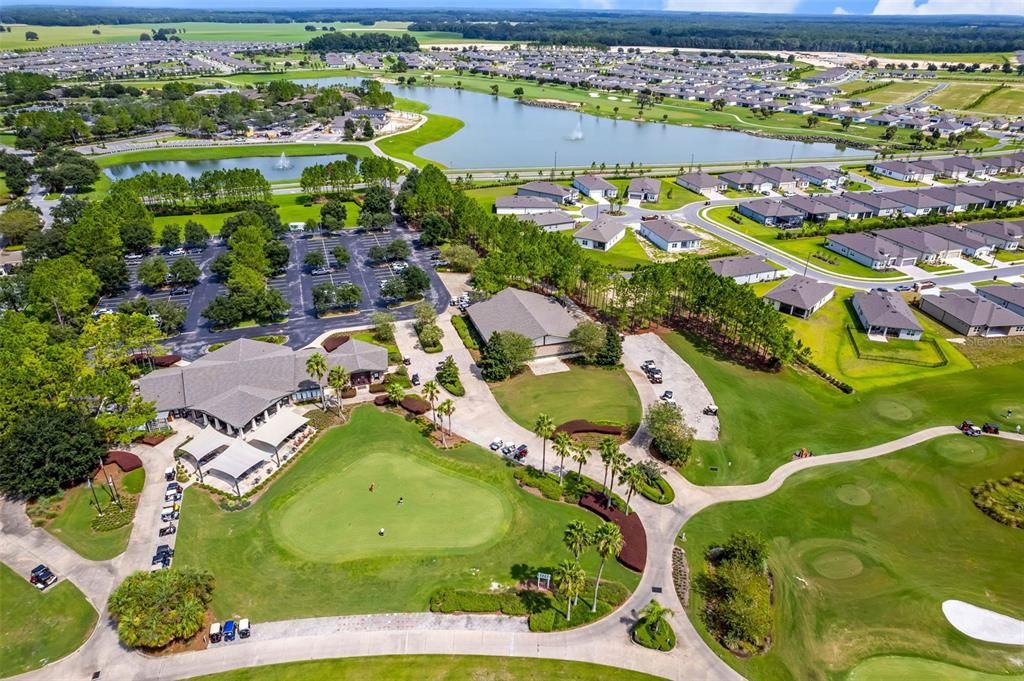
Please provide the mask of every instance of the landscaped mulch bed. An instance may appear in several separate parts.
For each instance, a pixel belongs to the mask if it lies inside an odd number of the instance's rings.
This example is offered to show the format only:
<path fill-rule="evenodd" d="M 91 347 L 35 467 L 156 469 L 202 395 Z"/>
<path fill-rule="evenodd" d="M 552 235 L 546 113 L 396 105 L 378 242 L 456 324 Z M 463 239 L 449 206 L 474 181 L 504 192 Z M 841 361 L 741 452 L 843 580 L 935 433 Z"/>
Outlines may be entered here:
<path fill-rule="evenodd" d="M 429 402 L 415 395 L 407 395 L 401 400 L 400 405 L 407 411 L 415 415 L 422 415 L 431 409 Z"/>
<path fill-rule="evenodd" d="M 124 472 L 129 472 L 142 467 L 142 461 L 138 456 L 130 452 L 117 450 L 112 450 L 105 455 L 103 461 L 104 465 L 116 465 Z"/>
<path fill-rule="evenodd" d="M 598 492 L 590 492 L 581 497 L 579 505 L 593 512 L 605 520 L 612 522 L 619 526 L 624 539 L 623 549 L 618 556 L 618 561 L 628 568 L 638 572 L 642 572 L 646 563 L 647 549 L 646 533 L 638 515 L 634 514 L 627 515 L 613 508 L 605 508 L 606 497 Z"/>
<path fill-rule="evenodd" d="M 148 435 L 141 438 L 137 441 L 149 446 L 154 446 L 158 445 L 168 438 L 169 435 L 162 435 Z"/>
<path fill-rule="evenodd" d="M 622 435 L 623 429 L 621 426 L 596 424 L 586 420 L 580 419 L 566 422 L 556 427 L 556 432 L 565 432 L 571 435 L 579 433 L 594 433 L 618 436 Z"/>
<path fill-rule="evenodd" d="M 321 344 L 324 350 L 329 353 L 346 343 L 350 338 L 350 336 L 345 334 L 334 334 L 325 339 Z"/>

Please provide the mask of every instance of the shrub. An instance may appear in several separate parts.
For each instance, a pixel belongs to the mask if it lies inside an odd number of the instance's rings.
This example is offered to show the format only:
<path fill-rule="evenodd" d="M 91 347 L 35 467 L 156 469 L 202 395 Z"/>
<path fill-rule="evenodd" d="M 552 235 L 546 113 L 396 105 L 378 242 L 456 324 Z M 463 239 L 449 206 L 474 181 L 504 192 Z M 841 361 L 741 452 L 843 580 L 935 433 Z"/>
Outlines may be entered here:
<path fill-rule="evenodd" d="M 137 505 L 137 501 L 135 497 L 122 494 L 121 499 L 123 510 L 112 502 L 105 507 L 103 516 L 96 515 L 91 522 L 91 526 L 93 530 L 102 532 L 114 530 L 132 523 Z"/>
<path fill-rule="evenodd" d="M 656 631 L 647 618 L 642 618 L 635 624 L 632 634 L 633 640 L 638 644 L 647 648 L 662 651 L 668 651 L 675 647 L 676 639 L 673 629 L 667 621 L 662 621 L 660 625 L 660 631 Z"/>
<path fill-rule="evenodd" d="M 468 590 L 443 589 L 431 595 L 430 608 L 431 612 L 452 613 L 500 613 L 510 616 L 526 616 L 534 612 L 539 612 L 546 608 L 549 597 L 545 594 L 537 592 L 511 590 L 494 592 L 476 592 Z"/>
<path fill-rule="evenodd" d="M 111 594 L 108 605 L 111 616 L 117 620 L 118 635 L 122 643 L 131 647 L 157 648 L 165 646 L 175 640 L 185 640 L 199 632 L 203 626 L 206 608 L 211 598 L 214 585 L 212 574 L 187 568 L 151 572 L 136 572 L 128 576 Z"/>
<path fill-rule="evenodd" d="M 517 468 L 514 474 L 515 479 L 524 485 L 532 487 L 541 492 L 542 496 L 548 499 L 558 501 L 562 499 L 563 489 L 559 486 L 557 478 L 543 472 L 531 466 Z"/>
<path fill-rule="evenodd" d="M 463 316 L 452 316 L 451 322 L 456 331 L 466 348 L 470 350 L 479 350 L 480 346 L 475 333 L 470 327 Z"/>
<path fill-rule="evenodd" d="M 425 400 L 415 395 L 407 395 L 401 400 L 400 405 L 407 411 L 415 415 L 421 415 L 430 410 L 430 404 Z"/>
<path fill-rule="evenodd" d="M 763 566 L 766 556 L 766 545 L 762 539 L 749 533 L 736 533 L 722 547 L 709 551 L 705 571 L 696 578 L 694 585 L 705 601 L 702 618 L 709 631 L 727 648 L 745 654 L 757 654 L 766 650 L 770 642 L 772 620 L 771 603 L 771 587 L 768 575 Z"/>
<path fill-rule="evenodd" d="M 671 503 L 675 497 L 674 491 L 670 485 L 664 478 L 660 478 L 653 484 L 641 483 L 638 490 L 642 496 L 654 502 L 662 505 Z"/>

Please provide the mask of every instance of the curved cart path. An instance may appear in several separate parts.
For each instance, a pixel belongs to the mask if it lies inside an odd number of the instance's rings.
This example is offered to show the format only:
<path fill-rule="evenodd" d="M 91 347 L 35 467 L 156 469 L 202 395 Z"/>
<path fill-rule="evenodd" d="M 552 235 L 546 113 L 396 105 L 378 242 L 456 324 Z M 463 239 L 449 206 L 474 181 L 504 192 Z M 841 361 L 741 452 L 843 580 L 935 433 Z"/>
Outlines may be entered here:
<path fill-rule="evenodd" d="M 512 656 L 583 661 L 640 671 L 667 678 L 729 680 L 742 678 L 705 644 L 683 611 L 672 584 L 672 549 L 683 524 L 697 512 L 716 503 L 760 498 L 776 491 L 790 476 L 809 468 L 882 456 L 931 439 L 959 432 L 953 427 L 933 427 L 870 448 L 792 461 L 776 469 L 767 480 L 747 486 L 699 487 L 671 469 L 665 472 L 677 494 L 674 503 L 661 507 L 638 496 L 632 502 L 645 527 L 648 541 L 648 560 L 638 588 L 616 612 L 591 625 L 565 632 L 542 634 L 526 632 L 522 620 L 488 615 L 439 616 L 428 613 L 320 618 L 255 624 L 253 638 L 196 652 L 151 658 L 121 647 L 105 613 L 91 638 L 77 652 L 44 668 L 14 678 L 23 679 L 87 678 L 99 669 L 105 678 L 169 680 L 257 665 L 327 658 L 404 654 L 438 654 Z M 440 319 L 445 353 L 428 355 L 416 348 L 415 334 L 407 323 L 396 328 L 398 345 L 412 361 L 410 371 L 431 377 L 435 363 L 450 353 L 459 366 L 468 399 L 457 398 L 451 427 L 461 436 L 485 448 L 495 436 L 529 444 L 529 464 L 540 466 L 541 441 L 505 415 L 482 379 L 445 312 Z M 102 604 L 113 585 L 131 570 L 148 568 L 146 544 L 151 542 L 156 530 L 138 520 L 127 552 L 112 561 L 94 563 L 80 559 L 41 530 L 26 529 L 22 510 L 6 503 L 0 510 L 5 542 L 0 560 L 15 560 L 19 547 L 31 547 L 87 592 L 91 602 Z M 627 634 L 638 612 L 654 597 L 675 611 L 672 621 L 679 643 L 669 654 L 651 651 L 632 644 Z M 161 445 L 159 456 L 147 456 L 147 488 L 139 514 L 159 511 L 146 495 L 153 481 L 162 488 L 161 473 L 176 440 Z M 635 353 L 624 360 L 646 408 L 656 398 L 635 363 Z M 647 458 L 643 428 L 623 449 L 634 460 Z M 587 475 L 600 481 L 604 471 L 596 454 L 584 468 Z M 1004 438 L 1024 443 L 1023 437 L 1004 433 Z M 549 450 L 548 469 L 558 462 Z M 644 343 L 664 342 L 652 334 Z"/>

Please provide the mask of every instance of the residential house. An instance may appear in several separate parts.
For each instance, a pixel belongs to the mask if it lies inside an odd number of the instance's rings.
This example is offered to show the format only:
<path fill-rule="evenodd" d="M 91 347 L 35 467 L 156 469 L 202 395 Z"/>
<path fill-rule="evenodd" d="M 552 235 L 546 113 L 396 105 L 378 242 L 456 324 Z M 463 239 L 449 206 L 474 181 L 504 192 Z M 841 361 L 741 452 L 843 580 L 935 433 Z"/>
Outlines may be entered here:
<path fill-rule="evenodd" d="M 570 352 L 572 348 L 569 337 L 577 322 L 555 299 L 535 293 L 507 287 L 487 300 L 470 305 L 467 309 L 467 315 L 486 343 L 495 332 L 516 332 L 530 339 L 539 354 L 555 354 Z"/>
<path fill-rule="evenodd" d="M 739 191 L 748 191 L 760 193 L 771 190 L 772 186 L 772 182 L 768 179 L 762 176 L 749 171 L 735 171 L 721 174 L 719 177 L 726 182 L 729 188 Z"/>
<path fill-rule="evenodd" d="M 940 213 L 950 212 L 952 206 L 945 201 L 937 197 L 921 191 L 909 190 L 900 190 L 885 193 L 886 198 L 900 204 L 900 211 L 903 215 L 915 217 L 926 215 L 933 212 Z"/>
<path fill-rule="evenodd" d="M 796 167 L 791 171 L 795 176 L 814 186 L 830 190 L 835 190 L 841 188 L 847 181 L 847 176 L 835 170 L 819 166 Z"/>
<path fill-rule="evenodd" d="M 572 204 L 578 199 L 579 193 L 577 189 L 573 187 L 568 187 L 550 182 L 544 181 L 531 181 L 522 185 L 517 188 L 517 195 L 521 196 L 545 198 L 559 204 Z"/>
<path fill-rule="evenodd" d="M 805 189 L 810 182 L 787 169 L 778 167 L 765 167 L 751 171 L 756 175 L 760 176 L 770 182 L 772 188 L 779 192 L 792 192 L 798 189 Z"/>
<path fill-rule="evenodd" d="M 856 292 L 852 298 L 852 305 L 862 327 L 871 339 L 872 335 L 878 339 L 896 339 L 918 341 L 922 337 L 923 329 L 908 305 L 898 293 L 882 289 L 874 289 L 867 292 Z"/>
<path fill-rule="evenodd" d="M 560 231 L 570 229 L 576 227 L 576 222 L 574 218 L 563 211 L 556 210 L 547 212 L 522 214 L 517 216 L 520 221 L 529 222 L 533 222 L 547 232 Z"/>
<path fill-rule="evenodd" d="M 953 213 L 984 208 L 984 199 L 963 191 L 960 187 L 939 185 L 916 191 L 919 193 L 941 201 L 946 208 L 945 212 Z"/>
<path fill-rule="evenodd" d="M 704 195 L 708 192 L 720 192 L 725 190 L 728 186 L 727 182 L 719 177 L 702 172 L 693 172 L 681 175 L 676 178 L 676 183 L 681 186 L 691 191 Z"/>
<path fill-rule="evenodd" d="M 797 195 L 783 199 L 783 203 L 795 210 L 803 214 L 805 219 L 812 222 L 821 223 L 833 220 L 838 219 L 839 213 L 832 205 L 818 200 L 816 197 L 809 197 Z"/>
<path fill-rule="evenodd" d="M 964 230 L 945 224 L 939 224 L 923 227 L 922 229 L 961 248 L 963 255 L 980 258 L 991 258 L 993 246 L 978 237 L 968 233 Z"/>
<path fill-rule="evenodd" d="M 748 255 L 719 258 L 707 261 L 710 267 L 719 276 L 730 278 L 740 284 L 750 284 L 778 279 L 786 274 L 786 270 L 778 269 L 761 256 Z"/>
<path fill-rule="evenodd" d="M 858 220 L 871 217 L 873 213 L 872 209 L 864 204 L 854 200 L 845 195 L 818 195 L 815 198 L 818 203 L 823 204 L 834 210 L 838 219 Z"/>
<path fill-rule="evenodd" d="M 874 232 L 877 236 L 893 244 L 900 249 L 904 260 L 910 256 L 915 258 L 915 264 L 922 263 L 936 264 L 945 262 L 950 259 L 959 257 L 962 253 L 962 247 L 936 234 L 912 227 L 881 230 Z"/>
<path fill-rule="evenodd" d="M 874 162 L 867 164 L 867 170 L 878 175 L 905 182 L 921 182 L 933 180 L 935 175 L 934 170 L 916 163 L 899 160 L 890 160 L 892 161 Z"/>
<path fill-rule="evenodd" d="M 741 214 L 763 224 L 783 228 L 798 228 L 802 226 L 805 216 L 803 212 L 794 208 L 779 200 L 764 198 L 739 203 L 736 210 Z"/>
<path fill-rule="evenodd" d="M 844 196 L 849 199 L 856 201 L 870 209 L 871 217 L 886 217 L 900 213 L 904 205 L 887 197 L 887 193 L 863 192 L 847 192 Z"/>
<path fill-rule="evenodd" d="M 584 248 L 601 251 L 608 251 L 625 236 L 625 227 L 621 224 L 605 217 L 599 217 L 574 233 L 573 237 L 577 244 Z"/>
<path fill-rule="evenodd" d="M 600 176 L 588 174 L 574 176 L 573 185 L 582 195 L 596 200 L 600 198 L 613 198 L 617 196 L 618 191 L 615 186 Z"/>
<path fill-rule="evenodd" d="M 1003 286 L 999 285 L 980 287 L 976 288 L 976 293 L 982 297 L 1006 308 L 1020 315 L 1024 315 L 1024 284 L 1014 284 L 1009 286 Z"/>
<path fill-rule="evenodd" d="M 495 198 L 495 212 L 500 215 L 513 215 L 536 214 L 557 211 L 560 205 L 549 199 L 536 196 L 507 196 Z"/>
<path fill-rule="evenodd" d="M 937 296 L 921 296 L 920 309 L 943 324 L 966 336 L 996 337 L 1017 336 L 1024 335 L 1024 316 L 975 293 L 963 291 L 946 291 Z"/>
<path fill-rule="evenodd" d="M 650 203 L 657 202 L 660 196 L 661 184 L 660 180 L 652 178 L 641 177 L 632 179 L 629 183 L 627 191 L 627 199 Z"/>
<path fill-rule="evenodd" d="M 794 275 L 771 290 L 764 297 L 775 309 L 783 313 L 806 319 L 832 299 L 835 291 L 834 287 L 802 275 Z"/>
<path fill-rule="evenodd" d="M 640 226 L 640 234 L 662 250 L 668 252 L 692 251 L 700 248 L 702 240 L 699 236 L 671 221 L 663 218 L 643 221 Z"/>
<path fill-rule="evenodd" d="M 1017 206 L 1020 202 L 1020 197 L 1012 187 L 998 182 L 989 182 L 984 184 L 971 184 L 961 186 L 964 192 L 977 197 L 984 201 L 984 208 L 1011 207 Z"/>
<path fill-rule="evenodd" d="M 910 257 L 906 263 L 901 260 L 901 249 L 870 232 L 855 232 L 843 234 L 831 234 L 826 237 L 825 244 L 826 248 L 874 270 L 888 270 L 901 265 L 914 263 L 917 259 Z"/>
<path fill-rule="evenodd" d="M 1001 250 L 1013 251 L 1018 249 L 1022 240 L 1024 240 L 1024 220 L 994 220 L 981 222 L 964 224 L 964 229 L 967 233 L 977 237 L 989 244 Z"/>

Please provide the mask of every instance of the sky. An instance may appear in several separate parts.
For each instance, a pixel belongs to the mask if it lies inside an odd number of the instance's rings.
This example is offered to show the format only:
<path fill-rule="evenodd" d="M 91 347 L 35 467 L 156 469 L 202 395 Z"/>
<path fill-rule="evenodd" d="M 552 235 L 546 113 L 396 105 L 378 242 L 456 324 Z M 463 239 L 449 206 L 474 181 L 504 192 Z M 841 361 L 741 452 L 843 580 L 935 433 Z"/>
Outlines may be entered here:
<path fill-rule="evenodd" d="M 6 4 L 63 5 L 116 7 L 179 8 L 186 7 L 225 10 L 308 9 L 343 9 L 375 7 L 427 9 L 431 8 L 514 9 L 525 8 L 635 10 L 660 10 L 686 12 L 735 12 L 739 13 L 889 15 L 933 16 L 937 15 L 1024 16 L 1024 0 L 294 0 L 221 0 L 212 6 L 207 0 L 7 0 Z"/>

